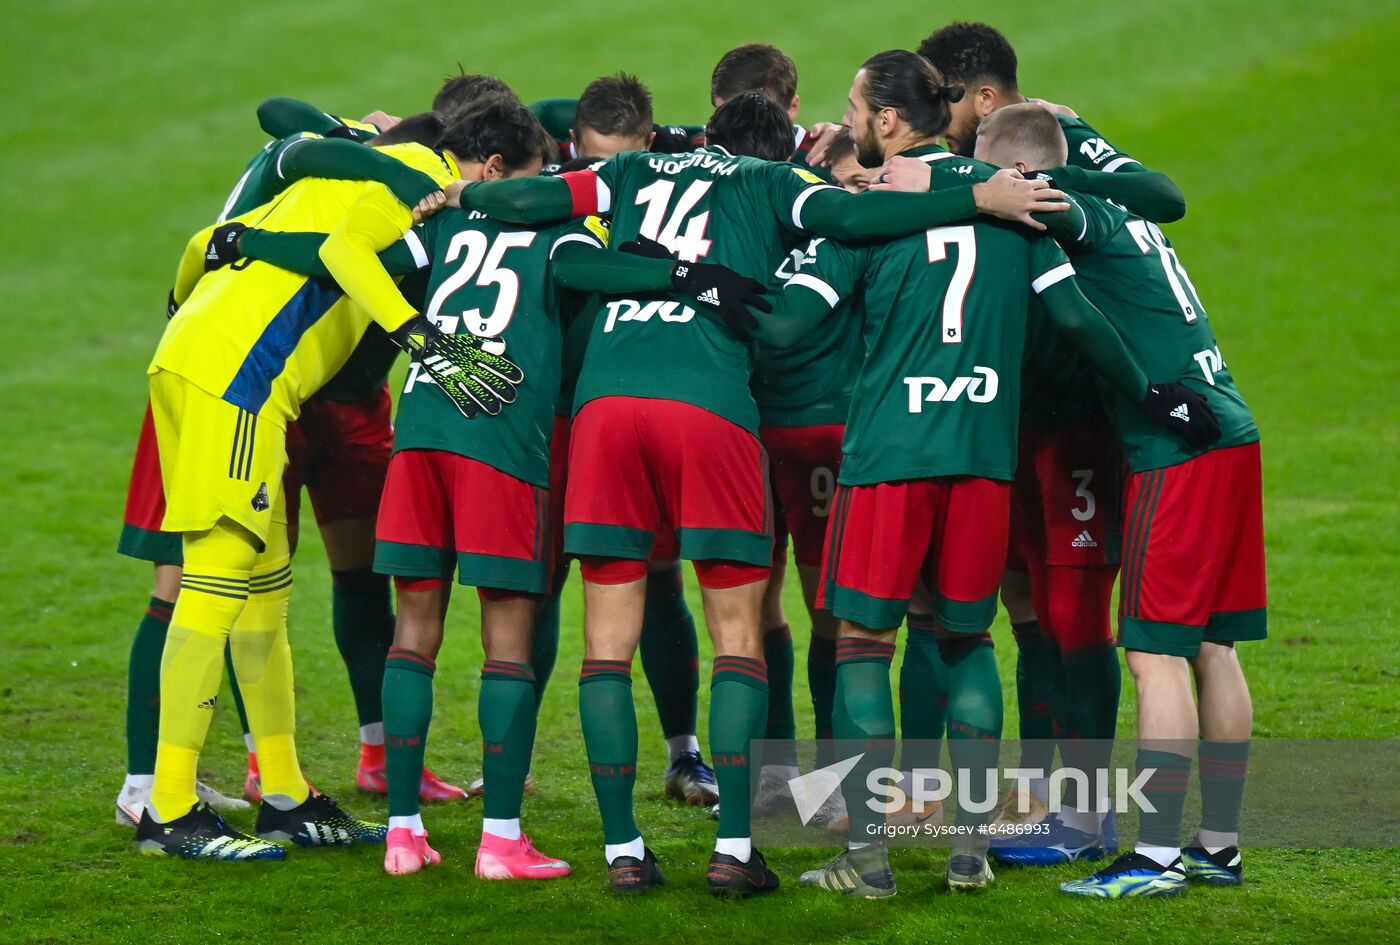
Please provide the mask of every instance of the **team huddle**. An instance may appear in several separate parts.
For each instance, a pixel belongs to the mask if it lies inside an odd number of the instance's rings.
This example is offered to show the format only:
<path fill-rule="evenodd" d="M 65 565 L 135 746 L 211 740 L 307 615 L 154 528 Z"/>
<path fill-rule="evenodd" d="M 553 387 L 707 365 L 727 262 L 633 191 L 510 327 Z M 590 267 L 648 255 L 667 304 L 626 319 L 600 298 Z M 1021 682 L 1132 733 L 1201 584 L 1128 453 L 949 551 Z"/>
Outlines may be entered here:
<path fill-rule="evenodd" d="M 631 667 L 639 651 L 667 745 L 666 797 L 712 811 L 718 830 L 705 881 L 717 896 L 775 892 L 780 881 L 751 840 L 751 815 L 792 804 L 797 755 L 750 759 L 754 740 L 795 740 L 793 640 L 781 599 L 790 545 L 811 628 L 807 673 L 823 765 L 846 743 L 867 746 L 816 816 L 845 847 L 799 883 L 841 895 L 883 899 L 897 892 L 882 829 L 945 815 L 939 807 L 881 813 L 859 799 L 871 771 L 937 766 L 907 749 L 896 767 L 892 665 L 898 628 L 909 625 L 898 688 L 905 745 L 942 743 L 959 770 L 996 767 L 1003 695 L 989 632 L 1000 596 L 1015 630 L 1022 768 L 1106 769 L 1119 706 L 1119 646 L 1136 683 L 1144 807 L 1136 846 L 1063 892 L 1104 898 L 1177 895 L 1191 880 L 1230 886 L 1243 881 L 1238 834 L 1253 717 L 1234 643 L 1266 636 L 1259 432 L 1229 372 L 1195 287 L 1162 228 L 1186 213 L 1178 187 L 1113 146 L 1069 108 L 1021 95 L 1012 46 L 989 25 L 953 23 L 918 46 L 874 55 L 855 70 L 842 122 L 799 127 L 796 66 L 772 45 L 738 46 L 715 66 L 705 127 L 656 125 L 647 88 L 625 73 L 592 81 L 578 98 L 524 104 L 495 76 L 453 76 L 423 114 L 342 119 L 290 98 L 264 101 L 257 119 L 273 140 L 253 157 L 216 220 L 189 239 L 168 302 L 170 320 L 149 367 L 150 401 L 132 473 L 120 552 L 155 563 L 155 588 L 131 649 L 127 773 L 116 811 L 144 853 L 217 860 L 284 860 L 287 848 L 383 844 L 388 874 L 437 866 L 420 805 L 480 795 L 484 813 L 475 874 L 489 880 L 561 878 L 572 867 L 538 849 L 521 824 L 539 710 L 557 657 L 562 586 L 575 559 L 583 579 L 585 644 L 577 704 L 612 890 L 638 894 L 665 882 L 633 812 L 639 746 Z M 301 490 L 306 487 L 332 570 L 333 631 L 351 682 L 359 722 L 358 788 L 388 797 L 388 824 L 359 820 L 311 785 L 298 762 L 288 612 Z M 1098 860 L 1118 850 L 1108 795 L 1053 792 L 1043 776 L 996 805 L 968 790 L 948 816 L 963 828 L 1035 824 L 1016 838 L 955 845 L 946 871 L 954 891 L 989 887 L 993 861 L 1022 867 Z M 480 598 L 482 777 L 466 789 L 444 782 L 424 762 L 453 575 Z M 249 750 L 244 796 L 258 804 L 254 837 L 232 828 L 220 813 L 249 807 L 196 779 L 226 666 Z M 713 647 L 707 764 L 698 739 L 699 639 L 682 593 L 680 561 L 692 562 Z M 1203 816 L 1198 837 L 1183 847 L 1182 818 L 1193 753 L 1199 755 Z M 386 379 L 400 349 L 410 364 L 395 410 Z M 1109 616 L 1121 569 L 1118 634 Z"/>

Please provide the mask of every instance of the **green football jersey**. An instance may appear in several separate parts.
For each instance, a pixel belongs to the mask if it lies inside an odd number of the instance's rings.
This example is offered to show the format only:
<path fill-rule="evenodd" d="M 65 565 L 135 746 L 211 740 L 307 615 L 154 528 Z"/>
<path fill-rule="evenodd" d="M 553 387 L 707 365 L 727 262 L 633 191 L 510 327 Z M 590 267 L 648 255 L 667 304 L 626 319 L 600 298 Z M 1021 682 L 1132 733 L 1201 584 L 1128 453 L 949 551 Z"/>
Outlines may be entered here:
<path fill-rule="evenodd" d="M 394 449 L 436 449 L 470 457 L 527 482 L 547 488 L 549 483 L 549 442 L 560 383 L 562 338 L 562 293 L 552 278 L 549 264 L 555 248 L 570 240 L 603 246 L 586 221 L 536 228 L 501 223 L 474 212 L 444 209 L 416 229 L 431 268 L 424 311 L 445 333 L 468 332 L 504 343 L 504 356 L 517 364 L 525 375 L 516 400 L 495 416 L 481 415 L 469 421 L 437 390 L 419 364 L 412 362 L 396 416 Z"/>
<path fill-rule="evenodd" d="M 860 333 L 862 318 L 860 294 L 858 290 L 850 299 L 845 300 L 815 329 L 806 333 L 794 344 L 780 347 L 760 342 L 756 346 L 754 371 L 751 386 L 763 426 L 796 427 L 846 423 L 856 373 L 863 353 Z M 773 275 L 780 286 L 807 264 L 814 263 L 823 238 L 816 238 L 794 248 Z"/>
<path fill-rule="evenodd" d="M 1077 197 L 1086 213 L 1086 233 L 1076 245 L 1068 246 L 1083 294 L 1101 310 L 1122 337 L 1132 355 L 1153 382 L 1181 382 L 1204 395 L 1220 421 L 1221 437 L 1211 450 L 1259 440 L 1258 428 L 1226 365 L 1205 309 L 1174 248 L 1159 227 L 1103 199 L 1082 195 Z M 1147 418 L 1137 406 L 1111 391 L 1103 390 L 1110 416 L 1133 471 L 1144 471 L 1174 465 L 1200 454 Z"/>
<path fill-rule="evenodd" d="M 1133 170 L 1144 170 L 1143 166 L 1135 159 L 1116 148 L 1086 122 L 1081 119 L 1056 115 L 1068 143 L 1068 164 L 1090 170 L 1110 172 L 1122 169 Z"/>
<path fill-rule="evenodd" d="M 283 177 L 280 169 L 283 157 L 288 151 L 300 142 L 308 140 L 318 140 L 320 136 L 307 132 L 301 132 L 268 143 L 248 162 L 242 175 L 230 194 L 217 219 L 221 222 L 249 211 L 271 200 L 290 185 Z"/>
<path fill-rule="evenodd" d="M 569 293 L 564 306 L 564 334 L 562 356 L 561 383 L 555 411 L 557 416 L 572 417 L 577 385 L 594 319 L 601 302 L 599 296 L 593 294 L 580 298 L 578 293 Z"/>
<path fill-rule="evenodd" d="M 1028 308 L 1033 295 L 1074 274 L 1068 259 L 1054 240 L 1017 226 L 980 218 L 975 223 L 940 227 L 880 245 L 856 248 L 827 240 L 817 248 L 816 260 L 787 282 L 783 293 L 812 291 L 832 307 L 862 287 L 864 360 L 856 379 L 844 441 L 840 483 L 862 485 L 921 478 L 966 475 L 1010 481 L 1015 472 L 1020 393 L 1020 374 Z"/>
<path fill-rule="evenodd" d="M 1022 425 L 1039 429 L 1055 429 L 1077 424 L 1102 421 L 1103 411 L 1093 376 L 1076 349 L 1061 337 L 1052 323 L 1037 307 L 1032 307 L 1023 373 Z M 1089 170 L 1110 172 L 1121 169 L 1142 170 L 1142 165 L 1117 149 L 1082 119 L 1056 115 L 1068 142 L 1068 163 Z"/>
<path fill-rule="evenodd" d="M 782 258 L 800 235 L 800 208 L 809 195 L 826 186 L 805 168 L 731 155 L 716 147 L 673 156 L 629 151 L 597 166 L 598 209 L 611 215 L 611 238 L 615 245 L 644 236 L 659 241 L 684 261 L 721 264 L 763 283 L 769 279 L 772 261 Z M 755 433 L 759 415 L 749 389 L 753 347 L 711 318 L 697 316 L 694 299 L 680 294 L 645 298 L 607 298 L 597 312 L 578 382 L 575 411 L 593 399 L 615 395 L 675 400 L 699 406 Z"/>

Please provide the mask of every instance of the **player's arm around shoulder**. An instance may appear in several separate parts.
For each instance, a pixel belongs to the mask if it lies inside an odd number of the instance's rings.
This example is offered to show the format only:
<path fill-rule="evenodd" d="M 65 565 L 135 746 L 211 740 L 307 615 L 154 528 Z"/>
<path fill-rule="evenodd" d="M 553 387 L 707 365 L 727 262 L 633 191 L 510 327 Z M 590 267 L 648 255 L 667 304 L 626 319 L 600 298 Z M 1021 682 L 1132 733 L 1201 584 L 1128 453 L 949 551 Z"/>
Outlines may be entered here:
<path fill-rule="evenodd" d="M 841 317 L 837 310 L 841 302 L 852 294 L 863 277 L 870 260 L 868 248 L 852 246 L 828 238 L 816 238 L 793 250 L 776 271 L 771 292 L 773 311 L 760 317 L 753 337 L 767 345 L 777 348 L 790 347 L 813 332 L 821 331 L 827 318 Z"/>
<path fill-rule="evenodd" d="M 392 332 L 418 314 L 399 292 L 394 281 L 377 255 L 404 237 L 415 223 L 411 211 L 383 183 L 367 182 L 361 194 L 321 247 L 320 258 L 345 293 L 387 331 Z M 457 168 L 445 156 L 415 143 L 385 147 L 384 152 L 410 166 L 422 171 L 444 186 L 458 178 Z"/>

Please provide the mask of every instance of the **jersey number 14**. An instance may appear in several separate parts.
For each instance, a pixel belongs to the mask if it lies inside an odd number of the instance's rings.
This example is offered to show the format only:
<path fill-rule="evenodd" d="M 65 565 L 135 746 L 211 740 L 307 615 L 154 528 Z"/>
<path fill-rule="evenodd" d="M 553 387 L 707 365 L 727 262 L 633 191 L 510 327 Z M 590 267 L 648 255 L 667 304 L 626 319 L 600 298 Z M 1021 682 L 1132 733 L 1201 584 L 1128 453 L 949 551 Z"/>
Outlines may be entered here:
<path fill-rule="evenodd" d="M 663 178 L 637 191 L 636 206 L 645 207 L 644 215 L 639 228 L 641 235 L 661 243 L 685 262 L 696 262 L 709 253 L 712 241 L 705 237 L 710 215 L 708 210 L 698 213 L 693 212 L 713 184 L 709 181 L 694 181 L 683 191 L 672 209 L 671 202 L 676 184 Z"/>

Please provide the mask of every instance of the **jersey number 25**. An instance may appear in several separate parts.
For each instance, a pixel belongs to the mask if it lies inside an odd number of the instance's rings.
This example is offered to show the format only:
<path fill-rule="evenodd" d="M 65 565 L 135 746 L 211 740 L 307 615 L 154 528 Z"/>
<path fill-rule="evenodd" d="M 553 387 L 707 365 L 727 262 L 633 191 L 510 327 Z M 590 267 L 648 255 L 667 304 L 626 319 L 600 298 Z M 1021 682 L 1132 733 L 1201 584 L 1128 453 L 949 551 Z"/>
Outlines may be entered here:
<path fill-rule="evenodd" d="M 513 317 L 519 297 L 520 284 L 518 275 L 511 269 L 502 267 L 503 257 L 509 249 L 529 247 L 536 236 L 534 232 L 508 232 L 500 234 L 493 240 L 480 230 L 467 230 L 455 234 L 450 242 L 443 261 L 449 265 L 461 259 L 461 266 L 441 283 L 433 295 L 426 312 L 446 332 L 456 332 L 455 317 L 440 311 L 451 296 L 475 278 L 475 286 L 483 288 L 496 284 L 499 288 L 495 304 L 488 316 L 477 307 L 461 312 L 462 326 L 471 333 L 486 338 L 499 336 L 506 328 Z M 443 323 L 448 318 L 454 319 L 451 325 Z"/>

